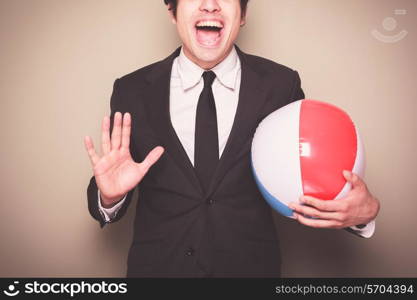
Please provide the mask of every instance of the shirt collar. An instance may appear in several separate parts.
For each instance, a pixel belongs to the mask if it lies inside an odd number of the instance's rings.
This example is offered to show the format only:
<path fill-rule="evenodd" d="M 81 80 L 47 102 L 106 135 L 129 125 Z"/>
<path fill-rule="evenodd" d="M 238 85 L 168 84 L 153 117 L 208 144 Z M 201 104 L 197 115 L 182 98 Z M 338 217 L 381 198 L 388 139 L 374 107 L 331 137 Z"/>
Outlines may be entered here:
<path fill-rule="evenodd" d="M 233 47 L 230 53 L 224 60 L 214 67 L 212 69 L 220 83 L 226 87 L 234 90 L 237 80 L 238 72 L 240 69 L 240 61 L 237 53 L 235 47 Z M 182 46 L 180 54 L 178 58 L 178 73 L 181 80 L 183 91 L 191 88 L 198 84 L 202 77 L 202 75 L 205 70 L 191 61 L 184 53 Z"/>

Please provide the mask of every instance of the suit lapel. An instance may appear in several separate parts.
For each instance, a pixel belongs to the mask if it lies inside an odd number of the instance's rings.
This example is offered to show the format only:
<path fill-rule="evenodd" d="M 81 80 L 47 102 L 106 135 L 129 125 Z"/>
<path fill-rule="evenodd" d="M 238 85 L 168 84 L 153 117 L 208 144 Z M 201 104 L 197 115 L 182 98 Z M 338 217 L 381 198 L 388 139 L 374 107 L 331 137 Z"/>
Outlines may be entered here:
<path fill-rule="evenodd" d="M 180 53 L 180 47 L 176 51 L 164 60 L 159 63 L 160 65 L 154 67 L 148 78 L 150 85 L 146 92 L 147 113 L 150 122 L 157 134 L 161 139 L 164 147 L 166 151 L 165 155 L 170 155 L 189 180 L 202 195 L 202 190 L 193 166 L 174 129 L 171 122 L 169 107 L 170 87 L 170 81 L 172 65 L 174 60 Z"/>

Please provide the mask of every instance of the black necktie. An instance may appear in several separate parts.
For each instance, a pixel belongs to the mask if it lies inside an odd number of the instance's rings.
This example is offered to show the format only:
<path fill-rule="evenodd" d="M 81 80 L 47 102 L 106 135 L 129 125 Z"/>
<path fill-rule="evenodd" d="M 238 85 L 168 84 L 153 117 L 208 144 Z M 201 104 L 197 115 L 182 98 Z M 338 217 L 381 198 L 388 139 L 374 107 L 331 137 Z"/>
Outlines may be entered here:
<path fill-rule="evenodd" d="M 209 185 L 219 160 L 219 155 L 218 136 L 216 110 L 212 88 L 212 84 L 216 76 L 214 72 L 208 71 L 203 73 L 204 87 L 199 97 L 196 114 L 195 138 L 194 159 L 194 165 L 196 172 L 205 192 L 207 192 Z"/>

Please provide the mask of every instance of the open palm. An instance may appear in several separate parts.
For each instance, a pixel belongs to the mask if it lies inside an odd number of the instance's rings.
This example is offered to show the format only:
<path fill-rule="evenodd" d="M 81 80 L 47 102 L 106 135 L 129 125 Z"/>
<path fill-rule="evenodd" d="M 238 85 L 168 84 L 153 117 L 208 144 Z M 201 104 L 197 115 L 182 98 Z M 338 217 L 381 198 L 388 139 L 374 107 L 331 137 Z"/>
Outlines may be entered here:
<path fill-rule="evenodd" d="M 160 157 L 165 149 L 159 146 L 154 148 L 141 163 L 137 163 L 133 160 L 129 149 L 131 129 L 131 117 L 129 113 L 125 113 L 122 121 L 122 113 L 116 112 L 114 118 L 114 126 L 110 137 L 110 119 L 108 116 L 104 117 L 102 124 L 102 151 L 103 153 L 101 157 L 96 153 L 91 137 L 85 136 L 85 146 L 91 161 L 96 182 L 102 198 L 106 205 L 110 205 L 116 202 L 137 185 L 147 173 L 149 169 Z"/>

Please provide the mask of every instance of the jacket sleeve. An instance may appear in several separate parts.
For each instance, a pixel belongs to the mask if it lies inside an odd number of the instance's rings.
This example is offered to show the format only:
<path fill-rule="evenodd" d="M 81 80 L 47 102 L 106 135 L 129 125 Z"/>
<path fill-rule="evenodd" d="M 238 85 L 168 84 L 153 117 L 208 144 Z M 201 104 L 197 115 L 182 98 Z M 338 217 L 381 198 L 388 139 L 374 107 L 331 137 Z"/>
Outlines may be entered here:
<path fill-rule="evenodd" d="M 128 192 L 124 201 L 122 205 L 118 211 L 116 216 L 112 219 L 107 221 L 103 213 L 99 208 L 98 201 L 98 189 L 94 175 L 90 180 L 87 190 L 88 209 L 91 216 L 99 222 L 101 228 L 105 226 L 106 223 L 111 223 L 116 222 L 124 216 L 131 201 L 134 193 L 135 188 Z M 119 78 L 114 82 L 113 89 L 110 104 L 111 111 L 110 120 L 110 132 L 112 132 L 114 116 L 117 111 L 124 113 L 128 110 L 121 100 L 119 89 Z M 130 149 L 132 157 L 137 162 L 136 156 L 137 157 L 132 143 L 130 143 Z"/>
<path fill-rule="evenodd" d="M 290 102 L 292 102 L 306 98 L 305 97 L 305 95 L 301 87 L 301 82 L 300 77 L 297 71 L 293 71 L 294 73 L 294 79 L 291 93 Z"/>

